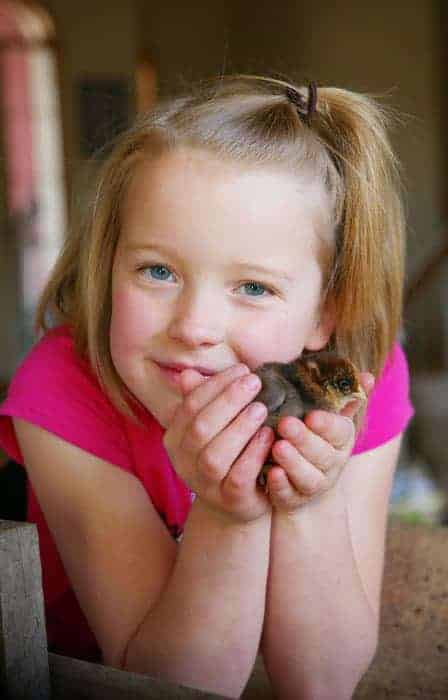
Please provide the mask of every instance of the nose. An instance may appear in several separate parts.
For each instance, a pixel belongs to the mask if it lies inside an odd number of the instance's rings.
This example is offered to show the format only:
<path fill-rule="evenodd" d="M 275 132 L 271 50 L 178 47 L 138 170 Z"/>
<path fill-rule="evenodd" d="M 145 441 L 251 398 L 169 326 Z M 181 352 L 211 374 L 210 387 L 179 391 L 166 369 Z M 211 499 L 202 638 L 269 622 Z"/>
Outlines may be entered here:
<path fill-rule="evenodd" d="M 201 345 L 215 345 L 221 343 L 224 337 L 224 312 L 220 312 L 219 303 L 209 295 L 204 292 L 200 294 L 196 292 L 188 295 L 184 294 L 177 302 L 175 312 L 168 326 L 168 336 L 172 339 L 176 340 L 191 348 L 197 347 Z"/>

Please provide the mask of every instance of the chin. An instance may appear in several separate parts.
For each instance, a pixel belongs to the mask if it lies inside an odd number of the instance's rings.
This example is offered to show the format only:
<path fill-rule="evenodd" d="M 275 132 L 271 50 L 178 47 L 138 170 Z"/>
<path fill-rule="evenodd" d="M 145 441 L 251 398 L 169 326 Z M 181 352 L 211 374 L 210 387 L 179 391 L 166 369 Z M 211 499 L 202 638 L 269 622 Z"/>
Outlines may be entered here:
<path fill-rule="evenodd" d="M 168 405 L 157 407 L 152 407 L 148 406 L 148 409 L 150 412 L 163 428 L 167 428 L 170 423 L 177 408 L 181 402 L 180 398 L 176 401 L 170 401 Z"/>

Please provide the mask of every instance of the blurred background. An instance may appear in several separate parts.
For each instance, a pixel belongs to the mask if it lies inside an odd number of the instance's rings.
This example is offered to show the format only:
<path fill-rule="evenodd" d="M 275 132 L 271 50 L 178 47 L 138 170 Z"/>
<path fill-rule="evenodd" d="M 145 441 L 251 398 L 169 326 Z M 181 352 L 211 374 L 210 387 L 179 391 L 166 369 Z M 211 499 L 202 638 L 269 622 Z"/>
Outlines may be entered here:
<path fill-rule="evenodd" d="M 446 523 L 448 432 L 448 229 L 446 200 L 448 149 L 445 122 L 448 116 L 447 77 L 447 15 L 445 0 L 295 0 L 123 0 L 44 0 L 40 1 L 0 0 L 0 391 L 5 391 L 15 368 L 33 341 L 32 322 L 36 301 L 66 233 L 66 225 L 90 156 L 143 110 L 190 81 L 225 72 L 268 73 L 275 76 L 318 81 L 372 94 L 401 113 L 391 138 L 403 166 L 408 227 L 405 321 L 402 340 L 410 363 L 413 401 L 417 410 L 402 450 L 391 501 L 391 510 L 404 517 Z"/>

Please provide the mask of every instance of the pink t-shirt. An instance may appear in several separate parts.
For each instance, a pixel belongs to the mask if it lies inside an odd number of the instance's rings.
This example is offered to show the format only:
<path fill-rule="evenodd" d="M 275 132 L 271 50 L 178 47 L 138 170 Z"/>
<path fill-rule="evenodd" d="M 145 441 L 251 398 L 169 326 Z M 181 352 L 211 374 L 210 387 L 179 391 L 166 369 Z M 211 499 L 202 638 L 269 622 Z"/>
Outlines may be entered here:
<path fill-rule="evenodd" d="M 162 441 L 164 429 L 143 406 L 138 409 L 139 424 L 118 411 L 102 390 L 87 361 L 76 356 L 69 327 L 61 326 L 47 333 L 33 348 L 19 367 L 10 385 L 7 398 L 0 407 L 0 445 L 16 462 L 24 463 L 16 438 L 11 417 L 18 417 L 40 426 L 69 442 L 135 475 L 142 483 L 155 508 L 174 537 L 180 537 L 194 496 L 172 467 Z M 27 520 L 36 524 L 39 536 L 49 648 L 69 656 L 90 660 L 101 660 L 97 643 L 78 604 L 33 489 L 28 481 Z M 409 379 L 406 359 L 400 346 L 396 344 L 369 399 L 365 427 L 358 437 L 352 454 L 370 450 L 386 442 L 404 430 L 413 413 L 409 398 Z"/>

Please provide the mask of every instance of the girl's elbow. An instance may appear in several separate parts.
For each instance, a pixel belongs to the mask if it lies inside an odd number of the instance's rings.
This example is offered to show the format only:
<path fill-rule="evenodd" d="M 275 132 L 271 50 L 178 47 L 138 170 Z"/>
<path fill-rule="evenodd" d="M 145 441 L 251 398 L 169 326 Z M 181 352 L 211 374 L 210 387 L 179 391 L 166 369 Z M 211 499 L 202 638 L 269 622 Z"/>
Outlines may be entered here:
<path fill-rule="evenodd" d="M 366 672 L 371 665 L 377 653 L 379 641 L 379 629 L 377 624 L 374 629 L 372 629 L 370 634 L 366 637 L 363 644 L 359 645 L 359 649 L 355 656 L 359 661 L 359 666 L 363 674 Z"/>
<path fill-rule="evenodd" d="M 379 641 L 379 637 L 377 633 L 371 639 L 365 646 L 362 653 L 359 654 L 359 678 L 358 683 L 365 674 L 371 666 L 376 656 L 378 649 Z"/>
<path fill-rule="evenodd" d="M 306 671 L 298 659 L 295 664 L 284 667 L 280 673 L 278 669 L 269 669 L 271 682 L 278 696 L 285 700 L 337 700 L 351 700 L 356 689 L 361 680 L 370 667 L 375 657 L 377 649 L 377 639 L 371 639 L 353 648 L 345 648 L 342 657 L 340 651 L 329 657 L 324 661 L 315 659 L 316 663 L 306 663 Z"/>
<path fill-rule="evenodd" d="M 353 651 L 351 657 L 351 662 L 346 666 L 343 672 L 344 665 L 340 663 L 340 659 L 336 659 L 334 664 L 335 670 L 334 683 L 332 692 L 328 698 L 332 697 L 332 700 L 350 700 L 358 685 L 371 666 L 375 658 L 378 646 L 378 638 L 375 637 Z M 323 695 L 322 700 L 327 697 Z"/>
<path fill-rule="evenodd" d="M 102 650 L 102 663 L 106 666 L 114 668 L 125 671 L 129 670 L 126 665 L 127 645 L 126 647 L 113 651 L 109 651 Z"/>
<path fill-rule="evenodd" d="M 136 643 L 132 638 L 122 651 L 109 658 L 109 663 L 105 664 L 131 673 L 147 675 L 154 679 L 224 696 L 236 700 L 240 698 L 250 678 L 254 662 L 252 656 L 244 653 L 237 655 L 230 653 L 214 659 L 206 653 L 202 654 L 199 649 L 196 657 L 192 657 L 190 651 L 183 654 L 178 649 L 167 655 L 164 650 Z"/>

